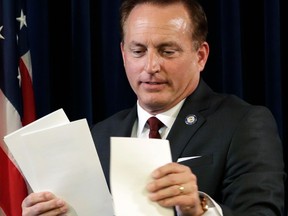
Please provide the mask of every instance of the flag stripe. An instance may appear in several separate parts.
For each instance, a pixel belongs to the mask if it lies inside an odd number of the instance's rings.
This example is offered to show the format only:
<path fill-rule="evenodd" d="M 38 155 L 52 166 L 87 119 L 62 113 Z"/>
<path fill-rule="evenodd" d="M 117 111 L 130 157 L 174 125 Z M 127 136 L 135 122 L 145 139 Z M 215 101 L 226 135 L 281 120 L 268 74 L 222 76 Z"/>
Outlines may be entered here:
<path fill-rule="evenodd" d="M 22 216 L 21 204 L 23 200 L 27 195 L 28 191 L 24 179 L 18 169 L 17 165 L 13 163 L 13 158 L 9 153 L 3 141 L 3 136 L 14 131 L 36 119 L 35 104 L 32 80 L 32 68 L 28 40 L 26 16 L 26 2 L 23 0 L 8 1 L 4 0 L 0 0 L 0 26 L 1 30 L 0 45 L 0 50 L 1 54 L 0 61 L 0 109 L 0 143 L 1 147 L 0 152 L 0 214 L 8 216 Z"/>
<path fill-rule="evenodd" d="M 0 141 L 1 148 L 0 149 L 0 185 L 0 206 L 2 210 L 1 216 L 5 213 L 8 216 L 21 216 L 21 203 L 23 199 L 27 194 L 26 185 L 20 173 L 12 161 L 8 158 L 8 154 L 7 149 L 4 143 L 3 138 Z M 20 117 L 18 113 L 8 99 L 6 98 L 1 89 L 0 90 L 0 116 L 1 121 L 0 136 L 2 137 L 8 133 L 12 132 L 21 127 Z"/>
<path fill-rule="evenodd" d="M 22 125 L 26 125 L 30 123 L 36 119 L 35 104 L 34 95 L 31 77 L 29 76 L 29 72 L 22 58 L 20 58 L 19 63 L 19 68 L 21 75 L 21 82 L 22 86 L 21 87 L 22 91 L 23 105 L 23 112 Z"/>

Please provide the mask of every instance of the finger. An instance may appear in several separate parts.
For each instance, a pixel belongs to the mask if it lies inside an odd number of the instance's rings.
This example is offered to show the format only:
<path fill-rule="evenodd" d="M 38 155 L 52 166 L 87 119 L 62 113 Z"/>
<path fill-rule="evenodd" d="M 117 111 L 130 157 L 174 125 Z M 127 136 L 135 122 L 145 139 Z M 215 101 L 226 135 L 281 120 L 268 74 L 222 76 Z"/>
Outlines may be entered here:
<path fill-rule="evenodd" d="M 50 192 L 41 192 L 37 193 L 32 193 L 24 199 L 22 203 L 22 207 L 29 207 L 34 205 L 40 202 L 43 202 L 48 201 L 52 199 L 56 198 L 56 196 Z"/>
<path fill-rule="evenodd" d="M 181 196 L 192 195 L 193 193 L 197 193 L 198 195 L 198 188 L 197 184 L 193 183 L 185 183 L 187 184 L 178 185 L 174 185 L 167 187 L 161 189 L 151 193 L 148 195 L 151 200 L 154 201 L 158 201 L 164 199 L 171 198 L 169 197 Z"/>
<path fill-rule="evenodd" d="M 183 188 L 184 188 L 183 186 L 175 185 L 174 185 L 170 187 L 167 187 L 154 193 L 151 193 L 148 195 L 152 202 L 153 201 L 157 201 L 165 199 L 176 196 L 179 196 L 184 194 L 184 190 L 180 190 Z M 181 189 L 179 189 L 180 187 Z"/>
<path fill-rule="evenodd" d="M 162 177 L 158 179 L 151 181 L 147 186 L 147 190 L 150 192 L 155 192 L 164 188 L 170 187 L 170 186 L 183 184 L 185 180 L 182 179 L 187 177 L 183 177 L 182 174 L 179 178 L 179 174 L 169 174 L 167 175 Z"/>
<path fill-rule="evenodd" d="M 165 198 L 165 199 L 158 200 L 157 203 L 162 206 L 165 207 L 179 206 L 183 206 L 187 207 L 188 206 L 192 208 L 196 205 L 198 201 L 198 197 L 191 194 L 187 195 L 175 196 Z"/>
<path fill-rule="evenodd" d="M 165 165 L 158 168 L 152 172 L 152 177 L 156 179 L 161 178 L 164 176 L 169 175 L 167 174 L 178 173 L 191 172 L 190 168 L 184 165 L 178 164 L 180 163 L 176 163 L 172 162 L 174 163 L 169 163 Z"/>
<path fill-rule="evenodd" d="M 68 208 L 64 201 L 59 199 L 55 199 L 45 202 L 38 203 L 32 206 L 27 208 L 23 208 L 22 215 L 25 216 L 48 216 L 55 216 L 63 214 L 67 212 L 68 210 Z"/>
<path fill-rule="evenodd" d="M 68 208 L 65 202 L 62 200 L 58 198 L 53 194 L 49 192 L 42 192 L 40 193 L 35 193 L 31 194 L 26 198 L 23 200 L 22 205 L 22 212 L 23 216 L 33 216 L 37 215 L 46 216 L 54 215 L 54 216 L 65 213 L 67 212 Z"/>
<path fill-rule="evenodd" d="M 51 210 L 50 211 L 39 214 L 39 216 L 62 216 L 60 215 L 64 216 L 67 214 L 64 214 L 68 212 L 67 209 L 67 208 L 60 207 L 62 208 L 58 208 Z"/>
<path fill-rule="evenodd" d="M 192 185 L 197 185 L 197 180 L 195 175 L 190 172 L 185 172 L 187 173 L 177 173 L 169 174 L 158 179 L 154 180 L 147 185 L 147 190 L 150 192 L 156 192 L 159 190 L 163 190 L 163 189 L 175 186 L 178 188 L 185 185 L 186 191 L 187 193 L 187 189 L 188 189 L 195 186 Z M 179 192 L 178 189 L 177 192 Z"/>

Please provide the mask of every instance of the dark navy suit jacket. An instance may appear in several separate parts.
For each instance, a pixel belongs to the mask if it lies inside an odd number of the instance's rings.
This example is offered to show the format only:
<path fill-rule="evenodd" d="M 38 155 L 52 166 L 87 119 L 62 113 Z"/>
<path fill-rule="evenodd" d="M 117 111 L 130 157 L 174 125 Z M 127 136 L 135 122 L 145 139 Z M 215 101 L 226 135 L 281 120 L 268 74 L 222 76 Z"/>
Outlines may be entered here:
<path fill-rule="evenodd" d="M 285 179 L 282 144 L 278 135 L 276 123 L 270 111 L 262 106 L 253 106 L 232 95 L 219 94 L 212 91 L 202 79 L 196 91 L 187 98 L 177 117 L 175 122 L 167 138 L 170 142 L 172 158 L 175 163 L 179 158 L 197 156 L 201 157 L 181 162 L 191 168 L 192 172 L 197 176 L 199 190 L 208 194 L 221 206 L 225 216 L 232 215 L 250 216 L 259 215 L 273 215 L 278 216 L 283 214 L 284 202 L 284 177 Z M 96 146 L 106 179 L 109 186 L 110 146 L 110 136 L 116 136 L 127 137 L 131 136 L 132 127 L 137 117 L 136 104 L 132 109 L 124 110 L 97 124 L 91 129 L 92 135 Z M 184 123 L 188 115 L 195 115 L 197 119 L 192 125 Z"/>

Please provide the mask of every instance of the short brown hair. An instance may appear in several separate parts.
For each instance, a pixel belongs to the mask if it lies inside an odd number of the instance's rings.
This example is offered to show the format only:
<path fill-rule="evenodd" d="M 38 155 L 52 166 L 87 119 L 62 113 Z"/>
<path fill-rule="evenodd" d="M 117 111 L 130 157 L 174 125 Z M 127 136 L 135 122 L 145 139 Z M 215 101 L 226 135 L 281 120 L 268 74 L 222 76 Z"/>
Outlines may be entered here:
<path fill-rule="evenodd" d="M 201 5 L 195 0 L 123 0 L 120 9 L 120 22 L 122 41 L 124 38 L 124 25 L 129 15 L 135 6 L 139 5 L 140 4 L 148 3 L 158 5 L 167 5 L 171 4 L 180 3 L 184 5 L 190 15 L 191 23 L 194 26 L 191 26 L 192 30 L 192 40 L 199 43 L 198 44 L 198 45 L 203 43 L 206 40 L 208 32 L 208 25 L 206 15 Z"/>

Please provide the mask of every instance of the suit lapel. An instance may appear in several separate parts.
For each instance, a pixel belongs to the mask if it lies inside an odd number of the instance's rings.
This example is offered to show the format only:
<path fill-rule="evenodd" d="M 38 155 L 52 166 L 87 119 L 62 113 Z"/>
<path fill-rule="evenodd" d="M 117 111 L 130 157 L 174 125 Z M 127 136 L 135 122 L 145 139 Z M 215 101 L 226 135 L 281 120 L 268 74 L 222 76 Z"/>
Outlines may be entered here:
<path fill-rule="evenodd" d="M 188 97 L 182 107 L 169 133 L 167 138 L 170 143 L 171 152 L 173 161 L 177 161 L 183 151 L 185 147 L 190 141 L 193 137 L 199 128 L 206 122 L 206 118 L 203 112 L 209 108 L 209 95 L 211 95 L 212 91 L 205 83 L 201 80 L 198 87 L 193 94 Z M 187 118 L 190 116 L 194 116 L 195 119 L 187 122 Z"/>
<path fill-rule="evenodd" d="M 128 115 L 124 117 L 121 121 L 121 125 L 120 126 L 117 130 L 117 136 L 130 137 L 131 137 L 131 135 L 132 129 L 136 119 L 137 119 L 137 106 L 135 105 L 128 114 Z"/>

